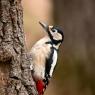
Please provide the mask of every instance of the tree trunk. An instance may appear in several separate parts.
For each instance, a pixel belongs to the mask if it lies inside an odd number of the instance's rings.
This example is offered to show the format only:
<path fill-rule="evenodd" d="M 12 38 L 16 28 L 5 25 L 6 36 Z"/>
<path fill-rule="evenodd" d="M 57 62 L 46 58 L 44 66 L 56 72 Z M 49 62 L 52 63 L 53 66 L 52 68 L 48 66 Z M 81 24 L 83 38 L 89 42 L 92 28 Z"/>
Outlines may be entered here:
<path fill-rule="evenodd" d="M 30 61 L 29 57 L 25 50 L 24 36 L 23 27 L 23 12 L 21 4 L 21 0 L 0 0 L 0 95 L 38 95 L 36 89 L 35 84 L 32 78 L 30 68 L 29 70 Z"/>

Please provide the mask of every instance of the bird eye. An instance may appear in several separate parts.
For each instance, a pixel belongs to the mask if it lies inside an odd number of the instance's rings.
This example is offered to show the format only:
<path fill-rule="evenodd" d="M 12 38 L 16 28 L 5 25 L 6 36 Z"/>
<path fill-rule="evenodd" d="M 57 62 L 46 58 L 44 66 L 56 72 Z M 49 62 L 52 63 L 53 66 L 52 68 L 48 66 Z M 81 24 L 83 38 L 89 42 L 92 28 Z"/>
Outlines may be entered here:
<path fill-rule="evenodd" d="M 52 32 L 56 32 L 56 29 L 52 29 Z"/>

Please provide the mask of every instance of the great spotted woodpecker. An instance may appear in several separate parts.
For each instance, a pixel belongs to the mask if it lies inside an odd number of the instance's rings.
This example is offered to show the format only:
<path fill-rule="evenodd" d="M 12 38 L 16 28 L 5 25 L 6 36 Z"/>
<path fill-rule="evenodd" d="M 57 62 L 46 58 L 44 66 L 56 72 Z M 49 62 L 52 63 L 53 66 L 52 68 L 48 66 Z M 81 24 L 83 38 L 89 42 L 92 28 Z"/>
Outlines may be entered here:
<path fill-rule="evenodd" d="M 44 92 L 52 76 L 54 69 L 56 65 L 58 55 L 57 55 L 59 47 L 63 41 L 64 38 L 63 31 L 57 27 L 53 26 L 50 26 L 45 24 L 41 22 L 38 23 L 44 28 L 48 35 L 41 39 L 35 44 L 34 45 L 31 50 L 30 53 L 30 54 L 32 58 L 32 65 L 31 63 L 30 68 L 33 72 L 33 77 L 36 83 L 37 90 L 39 95 L 43 95 Z"/>

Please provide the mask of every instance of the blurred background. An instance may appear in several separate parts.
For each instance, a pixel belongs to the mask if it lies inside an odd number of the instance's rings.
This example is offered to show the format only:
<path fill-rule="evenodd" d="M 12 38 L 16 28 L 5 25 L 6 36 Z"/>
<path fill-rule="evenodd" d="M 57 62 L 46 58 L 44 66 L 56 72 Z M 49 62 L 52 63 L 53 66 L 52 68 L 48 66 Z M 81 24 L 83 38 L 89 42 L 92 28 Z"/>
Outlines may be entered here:
<path fill-rule="evenodd" d="M 40 21 L 47 22 L 45 23 L 61 26 L 64 31 L 64 33 L 65 37 L 64 42 L 60 48 L 58 62 L 55 72 L 50 84 L 45 93 L 45 95 L 95 95 L 95 0 L 27 0 L 23 0 L 22 5 L 23 3 L 24 13 L 24 28 L 26 40 L 27 51 L 29 51 L 31 47 L 32 47 L 34 43 L 45 35 L 47 35 L 45 33 L 38 23 Z"/>

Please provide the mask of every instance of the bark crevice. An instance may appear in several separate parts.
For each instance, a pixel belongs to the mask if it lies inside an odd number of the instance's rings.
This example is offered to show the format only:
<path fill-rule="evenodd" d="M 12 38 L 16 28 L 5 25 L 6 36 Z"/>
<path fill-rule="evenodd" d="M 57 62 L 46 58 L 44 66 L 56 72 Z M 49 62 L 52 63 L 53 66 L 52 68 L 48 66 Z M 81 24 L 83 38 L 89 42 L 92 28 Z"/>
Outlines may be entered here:
<path fill-rule="evenodd" d="M 30 67 L 30 59 L 27 53 L 26 54 L 25 45 L 24 37 L 23 26 L 23 9 L 21 5 L 21 0 L 0 0 L 0 63 L 5 64 L 9 67 L 5 67 L 8 69 L 7 76 L 6 81 L 7 79 L 6 85 L 2 85 L 4 92 L 2 95 L 38 95 L 37 90 L 36 92 L 35 82 L 33 81 L 31 72 Z M 2 65 L 1 68 L 3 68 Z M 3 73 L 4 75 L 4 72 Z M 0 90 L 1 91 L 1 88 Z M 1 93 L 0 94 L 1 95 Z"/>

